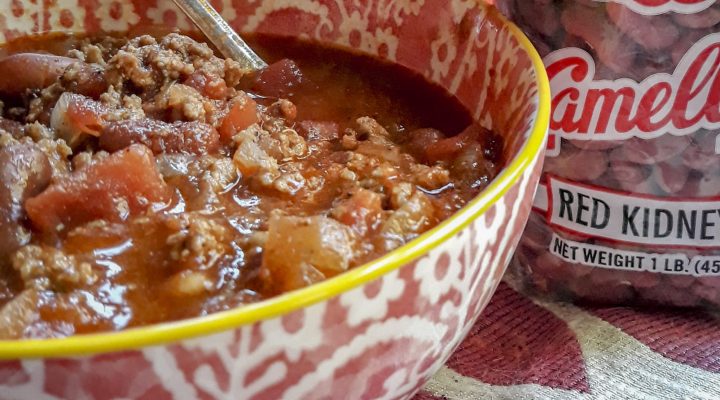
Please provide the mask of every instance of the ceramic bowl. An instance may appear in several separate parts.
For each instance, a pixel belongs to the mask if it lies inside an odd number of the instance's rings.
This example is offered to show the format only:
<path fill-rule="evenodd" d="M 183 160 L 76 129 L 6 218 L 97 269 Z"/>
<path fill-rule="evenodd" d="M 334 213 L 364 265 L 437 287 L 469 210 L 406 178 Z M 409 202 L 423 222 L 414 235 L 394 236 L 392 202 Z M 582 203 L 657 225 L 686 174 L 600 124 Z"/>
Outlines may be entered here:
<path fill-rule="evenodd" d="M 479 122 L 505 136 L 506 167 L 487 189 L 450 219 L 405 246 L 373 262 L 316 285 L 249 306 L 204 317 L 119 332 L 48 340 L 0 341 L 0 399 L 274 399 L 408 399 L 444 364 L 470 329 L 497 286 L 524 227 L 540 173 L 549 115 L 549 88 L 541 60 L 521 32 L 492 9 L 479 1 L 413 0 L 220 0 L 212 1 L 236 30 L 295 36 L 348 47 L 404 65 L 446 88 L 474 113 Z M 0 0 L 4 11 L 0 17 L 0 42 L 21 36 L 48 31 L 100 32 L 138 30 L 155 24 L 190 29 L 190 23 L 169 0 Z"/>

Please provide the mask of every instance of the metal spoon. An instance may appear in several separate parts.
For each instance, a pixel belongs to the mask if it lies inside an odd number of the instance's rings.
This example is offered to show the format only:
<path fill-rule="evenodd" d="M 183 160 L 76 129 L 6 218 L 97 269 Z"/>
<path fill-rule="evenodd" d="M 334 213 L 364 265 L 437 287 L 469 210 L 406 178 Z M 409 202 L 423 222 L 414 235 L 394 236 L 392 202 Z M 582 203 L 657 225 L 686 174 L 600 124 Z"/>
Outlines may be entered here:
<path fill-rule="evenodd" d="M 263 69 L 267 67 L 267 63 L 258 56 L 228 24 L 218 12 L 205 0 L 174 0 L 175 4 L 193 21 L 215 47 L 226 57 L 231 58 L 239 62 L 248 68 L 255 70 Z"/>

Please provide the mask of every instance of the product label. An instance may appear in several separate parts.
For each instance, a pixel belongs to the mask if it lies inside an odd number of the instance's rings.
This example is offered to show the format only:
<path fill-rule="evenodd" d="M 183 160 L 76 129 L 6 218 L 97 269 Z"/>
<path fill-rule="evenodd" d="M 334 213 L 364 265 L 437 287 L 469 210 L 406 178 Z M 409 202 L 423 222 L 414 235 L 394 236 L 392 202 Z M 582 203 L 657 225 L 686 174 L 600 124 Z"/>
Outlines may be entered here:
<path fill-rule="evenodd" d="M 633 271 L 643 271 L 679 275 L 708 276 L 720 276 L 720 256 L 697 256 L 689 258 L 683 253 L 672 254 L 650 253 L 624 250 L 579 242 L 563 238 L 554 233 L 549 248 L 552 254 L 568 262 L 599 268 Z"/>
<path fill-rule="evenodd" d="M 648 15 L 657 15 L 670 12 L 674 12 L 686 14 L 696 13 L 705 10 L 714 4 L 716 0 L 594 0 L 598 2 L 606 2 L 610 1 L 621 4 L 638 13 Z"/>
<path fill-rule="evenodd" d="M 634 137 L 647 139 L 666 134 L 685 135 L 701 129 L 720 129 L 720 32 L 706 36 L 695 44 L 683 57 L 672 74 L 662 73 L 651 75 L 640 83 L 630 79 L 606 80 L 595 80 L 596 65 L 591 55 L 582 49 L 574 48 L 561 49 L 546 56 L 545 61 L 553 95 L 548 156 L 557 156 L 560 152 L 560 138 L 579 140 L 624 140 Z"/>
<path fill-rule="evenodd" d="M 625 243 L 647 247 L 676 248 L 720 248 L 720 198 L 690 199 L 660 197 L 625 193 L 594 186 L 583 185 L 548 175 L 547 184 L 541 185 L 536 196 L 535 205 L 536 210 L 544 212 L 550 226 L 565 232 L 604 239 L 608 242 Z"/>

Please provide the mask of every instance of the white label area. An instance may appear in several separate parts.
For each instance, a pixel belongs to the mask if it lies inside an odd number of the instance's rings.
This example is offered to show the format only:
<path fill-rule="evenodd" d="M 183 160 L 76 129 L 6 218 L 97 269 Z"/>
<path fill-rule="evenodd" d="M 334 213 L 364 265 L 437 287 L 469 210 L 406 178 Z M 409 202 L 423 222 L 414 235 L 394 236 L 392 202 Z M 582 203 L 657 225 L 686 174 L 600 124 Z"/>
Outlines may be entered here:
<path fill-rule="evenodd" d="M 556 234 L 553 234 L 549 249 L 552 254 L 568 262 L 594 267 L 601 268 L 631 271 L 642 271 L 678 275 L 709 276 L 720 276 L 720 256 L 696 256 L 690 259 L 683 253 L 667 254 L 651 253 L 623 250 L 597 245 L 583 243 L 562 238 Z"/>
<path fill-rule="evenodd" d="M 605 188 L 582 185 L 560 179 L 551 175 L 547 175 L 547 185 L 541 186 L 535 200 L 536 209 L 545 212 L 549 225 L 567 231 L 604 239 L 608 241 L 662 247 L 720 248 L 720 198 L 690 199 L 678 199 L 662 197 L 634 195 L 610 190 Z"/>

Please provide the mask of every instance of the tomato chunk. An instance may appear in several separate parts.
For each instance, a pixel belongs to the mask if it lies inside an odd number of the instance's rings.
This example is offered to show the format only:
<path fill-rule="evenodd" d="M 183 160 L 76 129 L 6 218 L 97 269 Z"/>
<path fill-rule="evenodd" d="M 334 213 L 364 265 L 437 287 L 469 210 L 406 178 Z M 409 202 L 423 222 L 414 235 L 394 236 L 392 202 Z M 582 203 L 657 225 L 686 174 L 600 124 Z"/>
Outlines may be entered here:
<path fill-rule="evenodd" d="M 53 184 L 40 194 L 26 201 L 25 206 L 28 215 L 33 225 L 43 233 L 60 232 L 96 220 L 121 221 L 144 211 L 154 204 L 167 203 L 172 195 L 171 189 L 166 185 L 156 167 L 153 155 L 147 147 L 140 145 L 133 145 L 128 148 L 75 172 Z"/>
<path fill-rule="evenodd" d="M 223 141 L 231 140 L 234 135 L 241 131 L 246 129 L 253 124 L 259 122 L 257 110 L 257 103 L 247 95 L 244 94 L 235 98 L 232 102 L 227 114 L 223 119 L 218 129 L 220 136 Z"/>
<path fill-rule="evenodd" d="M 86 135 L 98 136 L 101 132 L 105 116 L 108 111 L 104 105 L 99 102 L 78 94 L 67 92 L 61 95 L 53 109 L 50 121 L 51 127 L 56 130 L 61 138 L 65 140 L 68 145 L 75 147 L 82 142 Z"/>
<path fill-rule="evenodd" d="M 370 230 L 374 229 L 381 220 L 382 216 L 382 196 L 370 190 L 360 188 L 349 198 L 339 202 L 332 212 L 332 216 L 340 222 L 350 227 L 357 233 L 361 235 L 366 235 Z"/>

